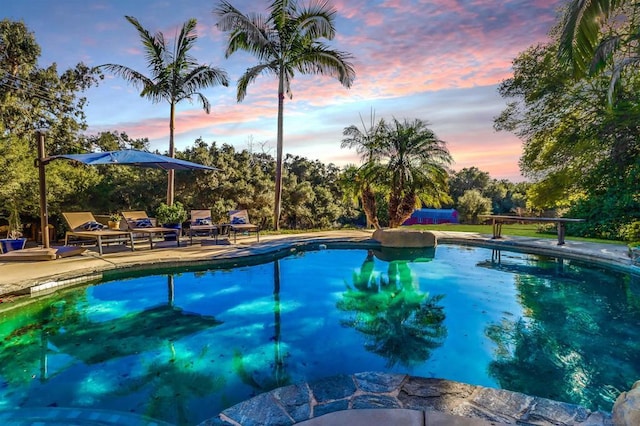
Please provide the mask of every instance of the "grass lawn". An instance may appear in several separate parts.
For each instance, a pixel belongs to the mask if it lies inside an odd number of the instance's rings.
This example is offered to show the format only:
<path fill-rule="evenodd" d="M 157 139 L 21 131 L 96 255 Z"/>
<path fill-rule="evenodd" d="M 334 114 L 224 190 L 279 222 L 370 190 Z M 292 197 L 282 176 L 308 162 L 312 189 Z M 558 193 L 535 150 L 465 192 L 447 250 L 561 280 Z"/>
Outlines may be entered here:
<path fill-rule="evenodd" d="M 502 224 L 502 235 L 557 239 L 557 234 L 555 230 L 555 225 L 550 229 L 546 226 L 547 231 L 541 232 L 541 224 L 530 223 L 522 224 Z M 484 234 L 492 235 L 492 225 L 441 224 L 437 225 L 413 225 L 416 229 L 467 232 L 474 232 Z M 626 245 L 627 243 L 622 241 L 595 239 L 597 238 L 588 238 L 574 237 L 566 235 L 565 240 L 569 240 L 610 244 L 621 244 Z"/>

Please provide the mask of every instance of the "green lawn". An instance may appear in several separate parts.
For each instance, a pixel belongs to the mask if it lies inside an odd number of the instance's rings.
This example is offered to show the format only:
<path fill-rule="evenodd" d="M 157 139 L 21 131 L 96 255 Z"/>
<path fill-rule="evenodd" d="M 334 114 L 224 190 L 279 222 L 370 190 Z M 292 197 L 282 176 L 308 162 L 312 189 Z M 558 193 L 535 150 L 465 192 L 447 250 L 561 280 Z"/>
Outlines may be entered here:
<path fill-rule="evenodd" d="M 521 236 L 537 238 L 545 238 L 556 239 L 557 235 L 554 228 L 546 232 L 540 232 L 541 224 L 529 223 L 525 224 L 503 224 L 502 229 L 502 235 L 515 236 Z M 439 225 L 415 225 L 411 226 L 418 229 L 431 230 L 469 232 L 474 232 L 492 235 L 492 225 L 441 224 Z M 567 240 L 581 241 L 598 243 L 615 244 L 626 244 L 626 242 L 620 241 L 596 239 L 597 238 L 589 238 L 573 237 L 568 235 L 564 238 Z"/>

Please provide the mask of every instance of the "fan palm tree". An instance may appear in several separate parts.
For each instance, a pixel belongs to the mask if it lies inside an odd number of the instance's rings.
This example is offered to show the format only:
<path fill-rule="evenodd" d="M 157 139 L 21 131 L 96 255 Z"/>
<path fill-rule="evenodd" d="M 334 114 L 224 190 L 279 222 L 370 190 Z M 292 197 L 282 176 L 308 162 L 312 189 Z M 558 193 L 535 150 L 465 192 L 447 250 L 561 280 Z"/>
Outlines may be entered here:
<path fill-rule="evenodd" d="M 560 60 L 566 65 L 572 67 L 574 75 L 578 78 L 599 72 L 613 58 L 613 68 L 608 95 L 608 102 L 612 104 L 614 90 L 623 70 L 628 67 L 637 67 L 640 63 L 640 56 L 637 49 L 638 29 L 633 23 L 637 23 L 640 3 L 622 0 L 572 0 L 567 7 L 562 23 L 562 30 L 558 53 Z M 608 19 L 618 12 L 622 12 L 631 26 L 617 24 L 613 26 L 609 26 Z"/>
<path fill-rule="evenodd" d="M 248 85 L 262 73 L 275 75 L 278 80 L 277 154 L 276 163 L 274 221 L 274 228 L 278 231 L 281 206 L 283 162 L 283 114 L 285 94 L 292 99 L 291 83 L 296 71 L 302 74 L 320 74 L 336 77 L 344 87 L 350 88 L 355 76 L 350 54 L 332 49 L 318 39 L 332 40 L 335 34 L 334 22 L 336 11 L 324 1 L 313 1 L 309 6 L 299 6 L 296 0 L 274 0 L 268 10 L 270 14 L 266 17 L 256 14 L 244 15 L 228 2 L 222 0 L 214 12 L 220 19 L 217 24 L 219 29 L 230 33 L 226 57 L 239 50 L 247 51 L 258 58 L 258 65 L 248 68 L 237 82 L 237 99 L 240 103 L 246 95 Z"/>
<path fill-rule="evenodd" d="M 174 133 L 175 125 L 175 105 L 181 101 L 187 99 L 191 101 L 196 97 L 206 113 L 210 113 L 211 106 L 209 101 L 200 90 L 217 85 L 228 86 L 228 77 L 225 71 L 219 68 L 198 64 L 193 56 L 189 53 L 197 39 L 196 29 L 197 19 L 190 19 L 184 23 L 180 32 L 176 37 L 172 46 L 167 43 L 162 32 L 151 35 L 134 17 L 124 16 L 138 31 L 143 45 L 146 59 L 151 75 L 147 76 L 124 65 L 112 64 L 104 64 L 99 67 L 123 78 L 130 83 L 142 88 L 140 95 L 156 102 L 166 101 L 170 103 L 169 142 L 169 157 L 175 157 Z M 173 205 L 175 189 L 174 185 L 175 177 L 174 170 L 168 170 L 167 205 Z"/>

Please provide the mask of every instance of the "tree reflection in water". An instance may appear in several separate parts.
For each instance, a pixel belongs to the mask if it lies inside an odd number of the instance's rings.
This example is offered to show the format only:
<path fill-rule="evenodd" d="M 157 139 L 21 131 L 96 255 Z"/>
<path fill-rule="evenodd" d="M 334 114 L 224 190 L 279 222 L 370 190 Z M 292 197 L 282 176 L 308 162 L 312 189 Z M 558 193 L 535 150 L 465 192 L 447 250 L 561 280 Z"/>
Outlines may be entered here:
<path fill-rule="evenodd" d="M 496 345 L 495 360 L 490 363 L 488 371 L 504 388 L 532 395 L 540 395 L 562 401 L 570 401 L 594 409 L 610 410 L 613 402 L 619 393 L 630 388 L 638 376 L 629 367 L 640 365 L 640 342 L 634 338 L 633 324 L 640 324 L 640 316 L 635 297 L 630 289 L 633 285 L 629 275 L 626 282 L 614 281 L 611 275 L 601 274 L 594 270 L 585 271 L 566 264 L 554 272 L 550 269 L 537 271 L 538 267 L 526 266 L 532 275 L 515 275 L 515 282 L 526 317 L 520 318 L 506 318 L 487 327 L 486 334 Z M 498 269 L 513 268 L 508 265 L 495 265 Z M 553 274 L 562 276 L 562 280 L 551 280 Z M 608 342 L 618 342 L 614 347 Z M 596 386 L 597 382 L 606 385 Z"/>
<path fill-rule="evenodd" d="M 292 383 L 292 379 L 285 369 L 284 355 L 281 340 L 281 326 L 280 277 L 280 261 L 277 259 L 273 262 L 274 270 L 273 310 L 274 314 L 274 334 L 271 340 L 273 341 L 273 361 L 270 365 L 269 371 L 257 369 L 250 369 L 246 364 L 244 355 L 238 350 L 234 351 L 233 362 L 234 370 L 244 384 L 251 386 L 254 390 L 255 394 L 265 392 L 280 387 L 288 385 Z"/>
<path fill-rule="evenodd" d="M 367 337 L 365 349 L 387 359 L 387 368 L 400 364 L 408 367 L 424 363 L 431 355 L 431 351 L 442 345 L 448 333 L 443 323 L 445 318 L 444 308 L 438 303 L 445 295 L 430 295 L 421 291 L 409 268 L 409 258 L 396 251 L 388 262 L 387 276 L 375 273 L 375 260 L 376 252 L 370 250 L 359 271 L 353 273 L 353 286 L 347 284 L 347 290 L 337 304 L 337 308 L 343 311 L 355 313 L 353 317 L 342 321 L 343 325 L 353 328 Z M 379 257 L 388 259 L 388 253 L 378 252 Z"/>

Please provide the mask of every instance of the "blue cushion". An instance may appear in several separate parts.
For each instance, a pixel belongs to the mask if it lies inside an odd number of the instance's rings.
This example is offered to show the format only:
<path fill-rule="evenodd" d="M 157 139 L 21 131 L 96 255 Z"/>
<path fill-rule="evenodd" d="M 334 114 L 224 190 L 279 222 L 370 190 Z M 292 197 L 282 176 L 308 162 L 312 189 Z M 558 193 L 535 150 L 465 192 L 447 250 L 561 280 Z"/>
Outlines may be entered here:
<path fill-rule="evenodd" d="M 211 218 L 209 217 L 207 218 L 199 218 L 195 220 L 194 225 L 198 226 L 199 225 L 211 225 Z"/>
<path fill-rule="evenodd" d="M 143 218 L 141 219 L 136 219 L 134 226 L 136 228 L 150 228 L 154 226 L 149 218 Z"/>
<path fill-rule="evenodd" d="M 104 228 L 104 225 L 95 221 L 88 221 L 83 224 L 79 226 L 76 230 L 87 231 L 91 231 L 100 230 Z"/>
<path fill-rule="evenodd" d="M 246 219 L 243 217 L 233 217 L 231 221 L 231 224 L 246 224 Z"/>

